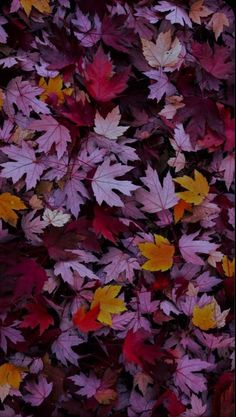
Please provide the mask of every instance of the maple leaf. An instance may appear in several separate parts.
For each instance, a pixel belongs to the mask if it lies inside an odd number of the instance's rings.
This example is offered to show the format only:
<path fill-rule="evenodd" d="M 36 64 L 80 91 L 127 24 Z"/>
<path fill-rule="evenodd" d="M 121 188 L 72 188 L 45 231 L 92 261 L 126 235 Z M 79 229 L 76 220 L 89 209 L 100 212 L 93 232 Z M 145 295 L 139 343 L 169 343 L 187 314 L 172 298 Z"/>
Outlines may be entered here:
<path fill-rule="evenodd" d="M 119 163 L 111 165 L 109 159 L 106 159 L 97 169 L 93 177 L 92 182 L 92 188 L 97 201 L 100 206 L 104 200 L 109 206 L 123 207 L 125 205 L 121 199 L 113 190 L 117 190 L 126 195 L 126 196 L 130 196 L 132 191 L 133 191 L 140 187 L 133 185 L 132 182 L 124 180 L 116 180 L 115 177 L 121 177 L 132 169 L 132 167 L 125 166 Z"/>
<path fill-rule="evenodd" d="M 27 209 L 25 205 L 20 198 L 13 195 L 7 192 L 5 193 L 0 194 L 0 218 L 1 218 L 6 222 L 10 224 L 15 227 L 17 222 L 18 217 L 15 211 Z"/>
<path fill-rule="evenodd" d="M 158 411 L 158 407 L 163 406 L 167 409 L 168 412 L 170 417 L 177 417 L 183 413 L 186 409 L 186 407 L 181 403 L 183 402 L 179 401 L 175 393 L 172 391 L 168 389 L 159 397 L 154 409 Z"/>
<path fill-rule="evenodd" d="M 139 270 L 140 268 L 139 264 L 136 258 L 131 256 L 124 252 L 123 252 L 117 248 L 113 247 L 109 249 L 108 253 L 103 256 L 100 262 L 102 264 L 106 264 L 105 268 L 103 268 L 103 272 L 106 273 L 106 283 L 107 283 L 113 280 L 116 280 L 122 277 L 123 279 L 125 278 L 131 283 L 133 282 L 133 278 L 135 273 L 135 270 Z"/>
<path fill-rule="evenodd" d="M 159 5 L 154 7 L 155 10 L 159 12 L 169 12 L 166 16 L 165 14 L 165 19 L 169 20 L 172 24 L 176 24 L 177 23 L 183 26 L 185 25 L 185 24 L 191 28 L 192 27 L 192 23 L 187 13 L 183 8 L 173 4 L 167 1 L 162 1 L 158 4 Z"/>
<path fill-rule="evenodd" d="M 2 110 L 4 102 L 5 94 L 4 94 L 2 89 L 0 89 L 0 111 Z M 2 129 L 0 129 L 0 137 L 4 136 L 2 134 Z"/>
<path fill-rule="evenodd" d="M 101 32 L 102 34 L 101 26 L 101 22 L 98 16 L 96 14 L 94 17 L 94 22 L 91 21 L 88 15 L 84 15 L 78 8 L 75 13 L 76 19 L 72 19 L 71 21 L 74 26 L 76 30 L 75 35 L 84 47 L 91 47 L 95 45 L 101 38 Z"/>
<path fill-rule="evenodd" d="M 118 285 L 108 285 L 101 288 L 97 288 L 94 294 L 93 300 L 91 305 L 91 309 L 99 305 L 100 309 L 97 319 L 102 323 L 107 325 L 112 326 L 112 319 L 111 314 L 118 314 L 126 310 L 126 308 L 123 300 L 116 298 L 120 291 L 122 287 Z"/>
<path fill-rule="evenodd" d="M 170 173 L 168 172 L 166 176 L 163 181 L 163 187 L 161 184 L 159 178 L 158 173 L 149 166 L 147 167 L 146 173 L 146 177 L 142 177 L 141 179 L 145 186 L 148 187 L 149 191 L 144 190 L 146 189 L 140 188 L 135 194 L 137 199 L 143 206 L 142 210 L 149 213 L 156 213 L 166 209 L 168 209 L 176 205 L 178 201 L 178 199 L 175 193 L 174 184 Z"/>
<path fill-rule="evenodd" d="M 129 48 L 132 48 L 132 44 L 136 41 L 136 37 L 133 31 L 125 25 L 126 21 L 126 17 L 121 15 L 120 16 L 115 16 L 109 17 L 111 16 L 105 16 L 102 22 L 102 26 L 101 31 L 102 40 L 106 45 L 110 46 L 115 49 L 122 52 L 127 53 L 129 52 Z"/>
<path fill-rule="evenodd" d="M 185 210 L 192 211 L 192 205 L 188 203 L 183 200 L 179 200 L 179 202 L 175 205 L 174 210 L 174 215 L 175 223 L 176 223 L 183 218 L 185 211 Z"/>
<path fill-rule="evenodd" d="M 191 91 L 191 95 L 189 91 L 189 95 L 184 97 L 184 106 L 178 109 L 178 112 L 176 116 L 178 121 L 182 122 L 180 123 L 188 122 L 188 123 L 185 129 L 187 133 L 189 133 L 193 141 L 199 138 L 201 138 L 205 135 L 206 127 L 208 127 L 219 134 L 224 134 L 223 122 L 220 117 L 218 109 L 215 102 L 209 98 L 202 97 Z"/>
<path fill-rule="evenodd" d="M 217 41 L 219 37 L 222 33 L 224 29 L 224 26 L 229 27 L 229 21 L 227 17 L 224 13 L 220 12 L 218 12 L 213 14 L 211 19 L 209 23 L 209 27 L 212 27 L 213 31 L 214 32 L 216 41 Z"/>
<path fill-rule="evenodd" d="M 175 194 L 178 196 L 183 200 L 188 203 L 194 203 L 192 204 L 197 205 L 201 204 L 208 194 L 209 192 L 209 187 L 208 183 L 206 179 L 201 173 L 196 170 L 194 170 L 194 179 L 185 175 L 182 177 L 175 178 L 174 181 L 179 184 L 183 187 L 187 189 L 189 191 L 179 192 Z"/>
<path fill-rule="evenodd" d="M 67 330 L 62 332 L 53 344 L 51 348 L 53 353 L 55 354 L 57 359 L 65 366 L 68 366 L 67 362 L 71 363 L 77 366 L 78 364 L 78 356 L 72 349 L 73 346 L 77 346 L 82 343 L 84 343 L 85 339 L 80 336 L 82 335 L 79 336 L 70 330 Z"/>
<path fill-rule="evenodd" d="M 6 24 L 7 23 L 7 19 L 6 19 L 2 16 L 0 16 L 0 43 L 1 43 L 5 44 L 7 41 L 8 34 L 7 33 L 5 30 L 2 26 Z M 1 105 L 0 107 L 1 109 Z"/>
<path fill-rule="evenodd" d="M 222 265 L 224 272 L 225 276 L 230 278 L 234 276 L 235 264 L 235 259 L 234 259 L 231 261 L 229 260 L 227 256 L 224 256 L 222 260 Z"/>
<path fill-rule="evenodd" d="M 63 90 L 63 78 L 59 75 L 54 78 L 49 78 L 48 82 L 48 84 L 44 78 L 40 78 L 39 83 L 39 87 L 43 89 L 44 90 L 42 94 L 40 95 L 40 99 L 43 101 L 48 101 L 46 100 L 52 98 L 56 97 L 57 101 L 57 104 L 62 104 L 65 100 L 65 95 L 69 95 L 68 96 L 72 95 L 74 89 L 70 88 L 64 88 Z"/>
<path fill-rule="evenodd" d="M 228 154 L 222 161 L 220 165 L 220 171 L 224 171 L 224 178 L 227 189 L 229 190 L 234 179 L 235 165 L 235 157 L 234 153 L 230 153 L 232 154 Z"/>
<path fill-rule="evenodd" d="M 51 10 L 51 8 L 49 4 L 49 0 L 20 0 L 21 5 L 28 16 L 30 15 L 32 8 L 33 7 L 43 14 L 50 14 Z"/>
<path fill-rule="evenodd" d="M 12 145 L 2 148 L 2 152 L 8 156 L 12 161 L 0 164 L 3 169 L 1 175 L 6 178 L 11 178 L 14 183 L 19 180 L 22 176 L 26 175 L 25 180 L 26 185 L 26 189 L 29 190 L 34 187 L 45 169 L 44 164 L 39 161 L 36 156 L 34 151 L 27 143 L 23 141 L 21 148 L 14 145 Z"/>
<path fill-rule="evenodd" d="M 104 119 L 97 111 L 95 118 L 95 126 L 94 131 L 99 135 L 106 137 L 106 138 L 114 140 L 123 135 L 123 133 L 130 127 L 124 127 L 119 125 L 121 118 L 119 107 L 117 105 Z"/>
<path fill-rule="evenodd" d="M 76 385 L 81 387 L 76 393 L 79 395 L 84 396 L 88 398 L 92 398 L 95 395 L 101 384 L 101 381 L 92 371 L 87 378 L 86 374 L 80 373 L 79 375 L 75 375 L 71 377 L 68 378 L 73 381 Z"/>
<path fill-rule="evenodd" d="M 14 116 L 15 112 L 13 105 L 14 103 L 22 112 L 25 116 L 29 117 L 31 111 L 35 111 L 37 113 L 49 114 L 50 110 L 45 103 L 35 98 L 42 93 L 43 89 L 35 86 L 31 85 L 29 81 L 23 81 L 20 76 L 11 80 L 7 86 L 5 99 L 4 104 L 4 109 L 10 117 Z"/>
<path fill-rule="evenodd" d="M 143 366 L 143 362 L 147 362 L 151 364 L 155 364 L 155 360 L 160 358 L 162 355 L 159 347 L 154 344 L 149 344 L 145 343 L 150 338 L 150 333 L 146 331 L 141 329 L 134 333 L 134 332 L 129 330 L 126 336 L 123 346 L 123 353 L 125 361 L 134 363 L 138 365 Z"/>
<path fill-rule="evenodd" d="M 72 319 L 75 326 L 81 331 L 85 333 L 98 330 L 102 327 L 102 324 L 97 322 L 98 315 L 100 311 L 100 306 L 99 304 L 90 310 L 86 312 L 86 308 L 82 306 L 75 312 Z"/>
<path fill-rule="evenodd" d="M 199 265 L 204 265 L 204 261 L 196 254 L 199 253 L 208 254 L 212 251 L 218 248 L 218 247 L 219 246 L 214 243 L 209 242 L 205 240 L 194 240 L 199 234 L 199 230 L 198 232 L 188 235 L 184 235 L 180 238 L 179 243 L 179 248 L 182 255 L 186 262 L 191 262 L 192 264 Z"/>
<path fill-rule="evenodd" d="M 47 276 L 44 269 L 37 263 L 32 259 L 25 259 L 17 264 L 17 265 L 12 267 L 7 270 L 7 274 L 14 275 L 18 277 L 16 283 L 14 293 L 14 298 L 17 299 L 22 297 L 27 297 L 31 295 L 36 295 L 36 296 L 40 294 L 44 284 L 47 280 Z"/>
<path fill-rule="evenodd" d="M 171 32 L 170 30 L 166 32 L 161 32 L 157 38 L 156 43 L 143 39 L 142 40 L 143 53 L 147 61 L 151 67 L 158 68 L 163 68 L 167 71 L 171 71 L 175 67 L 179 60 L 179 57 L 182 49 L 182 45 L 176 37 L 172 43 Z"/>
<path fill-rule="evenodd" d="M 39 149 L 41 152 L 48 153 L 54 144 L 57 152 L 58 160 L 62 157 L 67 148 L 67 143 L 71 141 L 70 132 L 65 126 L 61 125 L 51 116 L 44 115 L 40 120 L 35 120 L 30 123 L 29 127 L 31 130 L 35 130 L 40 132 L 45 130 L 45 133 L 36 140 L 39 145 Z"/>
<path fill-rule="evenodd" d="M 33 328 L 33 329 L 38 326 L 40 331 L 40 337 L 44 332 L 50 325 L 54 324 L 54 320 L 52 316 L 48 313 L 46 309 L 42 304 L 38 303 L 30 303 L 25 306 L 25 307 L 28 311 L 28 315 L 24 316 L 22 321 L 20 325 L 20 327 L 25 328 Z"/>
<path fill-rule="evenodd" d="M 165 271 L 171 268 L 173 264 L 173 257 L 175 252 L 175 248 L 170 243 L 167 239 L 160 235 L 154 235 L 155 243 L 149 242 L 141 243 L 138 245 L 142 255 L 149 259 L 149 260 L 142 265 L 142 269 L 150 271 Z"/>
<path fill-rule="evenodd" d="M 25 401 L 33 406 L 37 406 L 41 405 L 44 400 L 49 396 L 51 392 L 53 387 L 53 383 L 48 383 L 46 378 L 42 375 L 39 375 L 38 380 L 39 381 L 27 382 L 25 386 L 25 387 L 29 394 L 25 394 L 24 397 Z"/>
<path fill-rule="evenodd" d="M 92 62 L 92 63 L 87 64 L 84 75 L 85 79 L 85 85 L 90 95 L 96 100 L 100 102 L 106 102 L 111 100 L 119 94 L 124 91 L 127 85 L 130 70 L 126 68 L 121 72 L 114 74 L 112 64 L 108 58 L 100 47 L 97 51 Z"/>
<path fill-rule="evenodd" d="M 22 217 L 21 225 L 25 235 L 26 239 L 32 242 L 32 244 L 38 243 L 42 242 L 38 235 L 43 233 L 44 229 L 45 228 L 47 224 L 46 222 L 41 220 L 40 216 L 34 217 L 36 212 L 36 210 L 34 210 Z"/>
<path fill-rule="evenodd" d="M 149 86 L 150 92 L 148 98 L 153 99 L 157 99 L 158 103 L 162 98 L 166 93 L 166 96 L 171 96 L 176 93 L 176 89 L 174 85 L 170 82 L 168 76 L 161 70 L 155 71 L 157 70 L 152 70 L 144 73 L 146 76 L 153 80 L 156 80 L 156 83 L 154 83 Z"/>
<path fill-rule="evenodd" d="M 94 211 L 93 228 L 96 234 L 100 234 L 100 233 L 107 239 L 114 243 L 116 242 L 118 234 L 126 230 L 127 228 L 124 224 L 119 221 L 119 219 L 111 215 L 113 213 L 107 209 L 97 206 L 96 205 Z"/>
<path fill-rule="evenodd" d="M 200 25 L 201 23 L 201 18 L 207 17 L 213 13 L 207 6 L 204 6 L 204 0 L 198 0 L 193 3 L 192 4 L 190 8 L 189 16 L 193 22 Z"/>
<path fill-rule="evenodd" d="M 7 385 L 8 385 L 12 388 L 19 389 L 22 378 L 21 373 L 22 373 L 21 369 L 15 366 L 14 364 L 10 363 L 4 363 L 4 364 L 0 366 L 0 386 Z"/>
<path fill-rule="evenodd" d="M 198 395 L 192 394 L 191 399 L 191 409 L 189 409 L 185 412 L 183 413 L 183 417 L 197 417 L 204 416 L 207 409 L 207 405 L 197 396 Z"/>
<path fill-rule="evenodd" d="M 7 353 L 8 343 L 9 340 L 12 344 L 16 345 L 17 343 L 24 342 L 24 338 L 21 333 L 22 332 L 14 327 L 17 327 L 20 323 L 21 322 L 17 320 L 12 323 L 12 324 L 8 326 L 4 324 L 5 325 L 0 325 L 0 346 L 2 350 L 3 350 L 5 354 Z"/>
<path fill-rule="evenodd" d="M 62 227 L 67 223 L 68 223 L 72 215 L 61 212 L 63 211 L 57 210 L 51 210 L 47 208 L 46 208 L 44 212 L 43 217 L 44 222 L 48 225 L 50 224 L 54 226 L 55 227 Z"/>
<path fill-rule="evenodd" d="M 208 362 L 197 359 L 190 359 L 187 355 L 178 361 L 178 365 L 174 378 L 175 383 L 185 394 L 189 395 L 190 390 L 195 393 L 203 392 L 206 388 L 206 380 L 204 376 L 200 375 L 196 375 L 195 372 L 200 372 L 201 370 L 205 370 L 210 369 L 212 365 Z"/>
<path fill-rule="evenodd" d="M 75 99 L 69 96 L 66 96 L 64 106 L 60 107 L 59 110 L 62 115 L 77 124 L 77 126 L 93 126 L 94 123 L 95 111 L 93 107 L 86 98 L 83 100 L 76 101 Z"/>
<path fill-rule="evenodd" d="M 214 315 L 215 309 L 215 303 L 213 302 L 208 304 L 207 303 L 204 307 L 200 307 L 196 305 L 194 306 L 193 313 L 192 322 L 194 325 L 202 330 L 208 330 L 217 327 L 217 323 L 216 323 Z"/>
<path fill-rule="evenodd" d="M 201 44 L 195 41 L 192 45 L 192 50 L 193 54 L 199 61 L 202 67 L 210 74 L 217 78 L 222 79 L 228 79 L 232 72 L 232 63 L 230 55 L 228 48 L 222 46 L 216 45 L 214 50 L 210 47 L 208 43 Z"/>

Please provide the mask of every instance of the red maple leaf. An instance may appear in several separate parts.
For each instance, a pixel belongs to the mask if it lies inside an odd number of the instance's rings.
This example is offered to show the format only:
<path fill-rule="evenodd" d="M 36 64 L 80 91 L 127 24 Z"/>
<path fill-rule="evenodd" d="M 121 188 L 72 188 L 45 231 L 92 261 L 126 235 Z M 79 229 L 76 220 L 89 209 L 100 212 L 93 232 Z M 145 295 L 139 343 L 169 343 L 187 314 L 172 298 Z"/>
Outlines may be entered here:
<path fill-rule="evenodd" d="M 85 308 L 81 306 L 73 316 L 73 321 L 74 325 L 78 327 L 79 330 L 85 333 L 89 332 L 90 331 L 95 331 L 101 328 L 102 324 L 97 322 L 96 320 L 98 316 L 100 310 L 100 306 L 98 305 L 93 308 L 87 312 Z"/>
<path fill-rule="evenodd" d="M 169 389 L 163 393 L 158 399 L 154 408 L 156 412 L 160 406 L 164 406 L 167 410 L 169 414 L 170 417 L 177 417 L 181 414 L 186 410 L 186 408 L 178 399 L 175 393 Z"/>
<path fill-rule="evenodd" d="M 119 72 L 114 74 L 112 62 L 108 58 L 104 52 L 101 47 L 97 51 L 92 62 L 87 65 L 84 75 L 85 81 L 85 86 L 92 97 L 96 100 L 100 102 L 106 102 L 112 100 L 126 88 L 130 70 L 126 68 Z"/>
<path fill-rule="evenodd" d="M 156 359 L 158 359 L 162 356 L 162 352 L 160 350 L 159 346 L 152 344 L 148 344 L 146 343 L 150 335 L 150 333 L 146 331 L 141 329 L 136 332 L 130 331 L 128 332 L 124 342 L 123 349 L 123 353 L 124 357 L 127 362 L 132 362 L 142 366 L 143 362 L 147 362 L 154 365 Z"/>
<path fill-rule="evenodd" d="M 32 295 L 39 295 L 43 287 L 44 283 L 47 279 L 47 276 L 45 271 L 37 262 L 32 259 L 25 259 L 19 263 L 15 266 L 8 269 L 7 272 L 8 275 L 13 275 L 17 276 L 16 284 L 14 290 L 14 300 L 22 297 L 26 297 Z"/>
<path fill-rule="evenodd" d="M 42 304 L 38 303 L 30 303 L 25 306 L 25 307 L 28 311 L 28 313 L 24 318 L 20 325 L 20 327 L 25 328 L 34 328 L 38 326 L 39 326 L 40 331 L 40 335 L 42 335 L 47 328 L 52 324 L 54 324 L 54 320 L 52 316 L 49 314 L 47 310 Z"/>
<path fill-rule="evenodd" d="M 77 126 L 89 126 L 89 127 L 93 126 L 94 119 L 95 115 L 95 111 L 93 107 L 89 104 L 87 100 L 83 102 L 81 101 L 77 101 L 73 98 L 69 96 L 68 95 L 65 99 L 65 103 L 58 110 L 60 113 L 62 115 L 73 122 L 77 124 Z"/>
<path fill-rule="evenodd" d="M 93 228 L 96 234 L 97 234 L 101 233 L 105 238 L 113 242 L 117 242 L 117 237 L 119 233 L 124 231 L 127 230 L 127 227 L 121 223 L 118 219 L 110 215 L 111 212 L 112 214 L 112 210 L 103 208 L 98 206 L 96 206 L 94 210 Z"/>

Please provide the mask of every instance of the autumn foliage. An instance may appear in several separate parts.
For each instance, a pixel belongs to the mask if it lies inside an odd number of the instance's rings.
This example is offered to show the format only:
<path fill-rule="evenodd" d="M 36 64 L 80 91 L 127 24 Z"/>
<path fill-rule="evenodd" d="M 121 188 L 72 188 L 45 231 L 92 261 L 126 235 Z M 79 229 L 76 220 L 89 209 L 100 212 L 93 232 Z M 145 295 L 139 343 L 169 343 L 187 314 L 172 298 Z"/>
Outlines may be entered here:
<path fill-rule="evenodd" d="M 218 0 L 2 0 L 0 7 L 0 417 L 232 417 L 234 409 L 234 255 L 234 31 L 234 13 L 228 1 Z"/>

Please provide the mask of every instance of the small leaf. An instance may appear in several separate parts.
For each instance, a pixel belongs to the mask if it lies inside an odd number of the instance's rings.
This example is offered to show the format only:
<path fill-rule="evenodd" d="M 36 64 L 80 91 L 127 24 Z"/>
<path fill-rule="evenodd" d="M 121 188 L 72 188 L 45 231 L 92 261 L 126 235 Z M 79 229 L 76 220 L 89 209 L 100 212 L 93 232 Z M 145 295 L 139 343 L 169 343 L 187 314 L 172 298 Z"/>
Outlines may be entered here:
<path fill-rule="evenodd" d="M 98 320 L 102 323 L 107 325 L 112 326 L 112 321 L 111 314 L 118 314 L 126 310 L 126 308 L 123 300 L 116 298 L 122 287 L 118 285 L 108 285 L 102 288 L 97 288 L 94 294 L 93 300 L 91 305 L 91 309 L 99 305 L 100 307 L 100 311 L 98 315 Z"/>
<path fill-rule="evenodd" d="M 182 48 L 182 46 L 177 37 L 172 43 L 171 36 L 171 31 L 164 32 L 166 33 L 161 32 L 158 37 L 155 44 L 148 40 L 142 38 L 143 53 L 147 61 L 151 67 L 158 68 L 165 68 L 166 72 L 168 70 L 170 71 L 177 64 L 179 60 L 179 56 Z"/>
<path fill-rule="evenodd" d="M 174 179 L 174 181 L 182 186 L 188 190 L 189 191 L 180 192 L 176 193 L 181 199 L 188 203 L 192 203 L 196 205 L 197 205 L 201 204 L 209 192 L 209 187 L 208 183 L 206 179 L 201 173 L 196 170 L 194 172 L 194 180 L 190 177 L 185 175 L 185 176 Z"/>
<path fill-rule="evenodd" d="M 224 271 L 224 274 L 228 277 L 232 277 L 234 276 L 235 266 L 235 260 L 234 258 L 231 262 L 226 255 L 225 257 L 224 255 L 222 262 L 222 266 Z"/>
<path fill-rule="evenodd" d="M 23 8 L 27 15 L 28 16 L 30 15 L 32 8 L 33 7 L 43 14 L 48 14 L 51 12 L 51 8 L 49 4 L 49 0 L 20 0 L 20 2 Z"/>
<path fill-rule="evenodd" d="M 0 195 L 0 218 L 1 218 L 5 221 L 11 225 L 15 227 L 17 222 L 18 217 L 15 211 L 26 209 L 25 205 L 20 198 L 13 195 L 7 192 Z"/>
<path fill-rule="evenodd" d="M 170 243 L 167 239 L 160 235 L 154 235 L 155 239 L 155 243 L 147 242 L 139 244 L 139 248 L 143 256 L 149 259 L 142 267 L 144 269 L 150 271 L 165 271 L 171 268 L 173 264 L 173 257 L 175 252 L 175 248 Z"/>
<path fill-rule="evenodd" d="M 97 112 L 95 118 L 95 126 L 94 130 L 97 134 L 105 137 L 109 139 L 115 140 L 119 137 L 123 135 L 123 133 L 130 127 L 124 127 L 119 125 L 121 118 L 119 107 L 117 106 L 109 113 L 108 114 L 105 119 Z"/>
<path fill-rule="evenodd" d="M 17 389 L 19 389 L 20 384 L 22 380 L 21 372 L 20 368 L 19 368 L 14 365 L 10 363 L 6 363 L 0 366 L 0 386 L 5 385 L 10 385 L 10 387 Z"/>

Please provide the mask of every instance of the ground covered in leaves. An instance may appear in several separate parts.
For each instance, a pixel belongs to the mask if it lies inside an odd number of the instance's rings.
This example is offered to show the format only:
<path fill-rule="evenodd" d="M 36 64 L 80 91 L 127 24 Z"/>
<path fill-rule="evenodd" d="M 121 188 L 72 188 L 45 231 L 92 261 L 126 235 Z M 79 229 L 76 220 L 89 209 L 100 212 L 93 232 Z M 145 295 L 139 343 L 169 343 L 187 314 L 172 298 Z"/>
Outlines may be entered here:
<path fill-rule="evenodd" d="M 0 8 L 0 355 L 0 417 L 70 417 L 233 417 L 233 323 L 234 227 L 233 186 L 234 164 L 233 74 L 234 18 L 230 5 L 220 0 L 154 0 L 126 1 L 120 0 L 2 0 Z"/>

